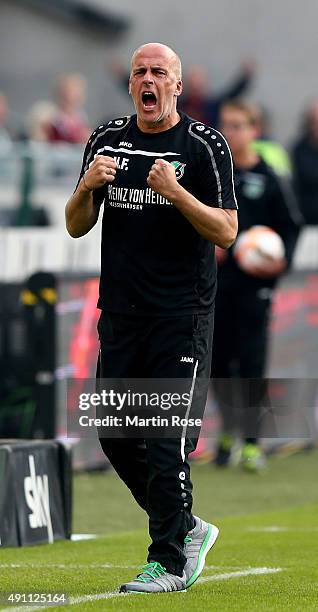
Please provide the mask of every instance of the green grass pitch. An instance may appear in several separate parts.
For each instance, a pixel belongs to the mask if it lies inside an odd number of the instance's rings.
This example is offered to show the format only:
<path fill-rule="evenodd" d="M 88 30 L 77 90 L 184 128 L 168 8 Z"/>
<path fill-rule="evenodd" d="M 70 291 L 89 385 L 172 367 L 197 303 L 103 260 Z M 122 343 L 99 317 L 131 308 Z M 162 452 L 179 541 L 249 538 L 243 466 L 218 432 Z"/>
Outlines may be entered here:
<path fill-rule="evenodd" d="M 116 590 L 121 582 L 133 578 L 145 560 L 148 542 L 146 518 L 113 472 L 76 475 L 74 482 L 74 532 L 98 534 L 97 540 L 58 543 L 19 549 L 0 549 L 0 592 L 66 592 L 74 603 L 63 608 L 53 607 L 49 610 L 113 611 L 168 612 L 191 610 L 197 612 L 252 612 L 318 611 L 318 449 L 286 457 L 272 457 L 262 475 L 244 474 L 237 468 L 218 470 L 210 465 L 194 465 L 192 471 L 195 490 L 195 503 L 194 512 L 218 525 L 221 531 L 218 541 L 208 556 L 202 579 L 185 593 L 150 595 L 117 595 Z M 10 610 L 9 606 L 1 605 L 1 609 Z M 19 607 L 21 612 L 29 608 Z"/>

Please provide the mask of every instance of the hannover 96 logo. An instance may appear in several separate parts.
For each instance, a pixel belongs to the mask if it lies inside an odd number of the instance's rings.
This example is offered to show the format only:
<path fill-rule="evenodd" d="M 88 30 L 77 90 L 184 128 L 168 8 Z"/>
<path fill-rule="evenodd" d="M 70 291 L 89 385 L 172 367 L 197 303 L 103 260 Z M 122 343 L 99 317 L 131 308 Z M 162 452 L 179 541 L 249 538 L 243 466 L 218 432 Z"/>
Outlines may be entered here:
<path fill-rule="evenodd" d="M 184 170 L 186 165 L 187 164 L 176 161 L 172 161 L 171 164 L 174 167 L 177 181 L 178 180 L 180 180 L 184 173 Z"/>

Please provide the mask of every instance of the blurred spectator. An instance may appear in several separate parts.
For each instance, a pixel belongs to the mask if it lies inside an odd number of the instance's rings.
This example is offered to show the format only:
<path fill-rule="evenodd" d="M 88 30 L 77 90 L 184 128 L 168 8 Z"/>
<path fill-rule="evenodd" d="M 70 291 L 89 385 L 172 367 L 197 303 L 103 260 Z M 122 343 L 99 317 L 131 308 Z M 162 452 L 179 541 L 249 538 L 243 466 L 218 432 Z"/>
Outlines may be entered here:
<path fill-rule="evenodd" d="M 300 206 L 306 223 L 310 225 L 318 225 L 318 101 L 315 101 L 311 106 L 306 114 L 303 130 L 301 136 L 292 149 L 296 186 L 299 197 Z"/>
<path fill-rule="evenodd" d="M 0 145 L 2 150 L 7 147 L 11 145 L 11 136 L 7 127 L 8 107 L 8 102 L 6 96 L 0 92 Z"/>
<path fill-rule="evenodd" d="M 34 103 L 26 117 L 26 137 L 36 141 L 48 141 L 49 131 L 57 113 L 57 106 L 50 101 L 42 100 Z"/>
<path fill-rule="evenodd" d="M 184 89 L 185 93 L 181 96 L 178 103 L 178 107 L 189 116 L 209 125 L 217 126 L 220 106 L 227 100 L 236 97 L 247 90 L 251 84 L 256 71 L 256 66 L 254 60 L 245 60 L 241 66 L 240 72 L 231 84 L 222 92 L 218 94 L 214 94 L 211 90 L 211 80 L 202 66 L 190 66 L 185 77 Z M 118 59 L 114 59 L 109 66 L 110 70 L 115 78 L 128 93 L 128 86 L 129 74 L 122 63 Z"/>
<path fill-rule="evenodd" d="M 57 100 L 57 109 L 52 118 L 47 125 L 47 139 L 51 142 L 83 143 L 87 141 L 91 131 L 83 107 L 86 97 L 86 81 L 82 75 L 74 73 L 60 75 L 56 94 Z"/>
<path fill-rule="evenodd" d="M 211 89 L 211 81 L 205 70 L 202 66 L 192 66 L 188 69 L 185 80 L 185 95 L 181 97 L 179 106 L 181 110 L 191 117 L 213 126 L 217 127 L 220 107 L 225 101 L 236 97 L 245 92 L 251 84 L 256 71 L 256 66 L 253 60 L 247 60 L 242 63 L 240 71 L 232 83 L 224 90 L 219 93 L 214 93 Z"/>
<path fill-rule="evenodd" d="M 266 108 L 259 106 L 255 106 L 255 124 L 259 134 L 258 138 L 252 144 L 253 149 L 278 175 L 285 176 L 291 174 L 291 162 L 288 153 L 281 144 L 272 139 L 271 134 L 271 125 L 270 116 Z"/>

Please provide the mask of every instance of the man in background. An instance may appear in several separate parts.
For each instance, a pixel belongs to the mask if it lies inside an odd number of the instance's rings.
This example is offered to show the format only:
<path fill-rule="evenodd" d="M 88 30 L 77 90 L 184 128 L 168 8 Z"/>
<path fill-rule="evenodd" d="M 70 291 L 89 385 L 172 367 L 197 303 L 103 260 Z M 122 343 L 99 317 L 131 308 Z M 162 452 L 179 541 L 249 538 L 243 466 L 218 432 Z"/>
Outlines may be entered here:
<path fill-rule="evenodd" d="M 307 225 L 318 225 L 318 101 L 314 101 L 306 112 L 304 125 L 302 133 L 300 137 L 294 146 L 292 152 L 295 176 L 295 182 L 302 214 Z"/>
<path fill-rule="evenodd" d="M 188 115 L 217 128 L 219 121 L 219 114 L 222 104 L 245 93 L 252 86 L 256 71 L 256 66 L 254 61 L 250 59 L 243 62 L 237 74 L 231 82 L 219 92 L 215 92 L 211 85 L 211 79 L 205 69 L 201 66 L 190 66 L 187 71 L 186 86 L 186 93 L 180 100 L 180 109 Z"/>
<path fill-rule="evenodd" d="M 241 460 L 244 468 L 257 471 L 263 464 L 262 452 L 258 442 L 260 409 L 266 389 L 263 379 L 265 374 L 268 338 L 268 327 L 273 291 L 278 279 L 290 266 L 298 235 L 301 218 L 291 186 L 287 177 L 279 177 L 253 149 L 252 144 L 259 136 L 259 114 L 256 106 L 237 99 L 223 104 L 220 116 L 220 128 L 230 144 L 234 159 L 236 191 L 240 213 L 239 218 L 239 234 L 255 225 L 261 225 L 269 227 L 279 234 L 283 241 L 286 255 L 278 260 L 271 259 L 253 268 L 247 273 L 240 268 L 233 255 L 233 247 L 226 251 L 218 248 L 218 289 L 215 314 L 215 329 L 211 375 L 214 380 L 213 385 L 223 421 L 223 433 L 219 441 L 215 462 L 221 467 L 229 463 L 235 437 L 235 431 L 238 427 L 243 438 L 243 444 Z"/>
<path fill-rule="evenodd" d="M 85 143 L 90 133 L 87 117 L 83 107 L 85 102 L 87 85 L 85 79 L 81 74 L 73 73 L 59 75 L 56 90 L 56 109 L 52 116 L 46 123 L 46 133 L 48 142 L 59 143 L 63 142 L 70 143 Z"/>

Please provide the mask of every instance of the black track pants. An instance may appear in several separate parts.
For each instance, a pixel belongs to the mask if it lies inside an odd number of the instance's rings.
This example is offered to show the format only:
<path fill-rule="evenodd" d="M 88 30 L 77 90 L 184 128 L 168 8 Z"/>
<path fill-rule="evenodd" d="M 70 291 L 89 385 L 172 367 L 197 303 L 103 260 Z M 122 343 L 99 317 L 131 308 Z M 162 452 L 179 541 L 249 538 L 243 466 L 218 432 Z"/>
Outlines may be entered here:
<path fill-rule="evenodd" d="M 262 292 L 241 292 L 227 291 L 220 287 L 216 298 L 215 311 L 215 332 L 214 337 L 211 376 L 213 380 L 213 387 L 223 419 L 224 430 L 229 433 L 239 427 L 246 440 L 256 441 L 259 434 L 260 418 L 260 407 L 266 393 L 267 386 L 264 377 L 266 364 L 268 337 L 268 327 L 271 304 L 270 293 Z"/>
<path fill-rule="evenodd" d="M 158 318 L 152 317 L 122 315 L 103 311 L 98 324 L 101 351 L 100 351 L 97 376 L 101 378 L 185 378 L 185 391 L 189 393 L 188 384 L 192 389 L 192 402 L 189 417 L 194 412 L 196 417 L 203 416 L 210 373 L 213 329 L 213 314 Z M 146 511 L 149 517 L 149 531 L 152 542 L 149 547 L 148 561 L 158 561 L 170 572 L 181 575 L 186 561 L 183 551 L 184 537 L 194 525 L 192 513 L 192 487 L 188 454 L 196 449 L 197 437 L 189 439 L 184 431 L 181 438 L 100 438 L 102 449 L 121 478 L 131 491 L 138 504 Z"/>

